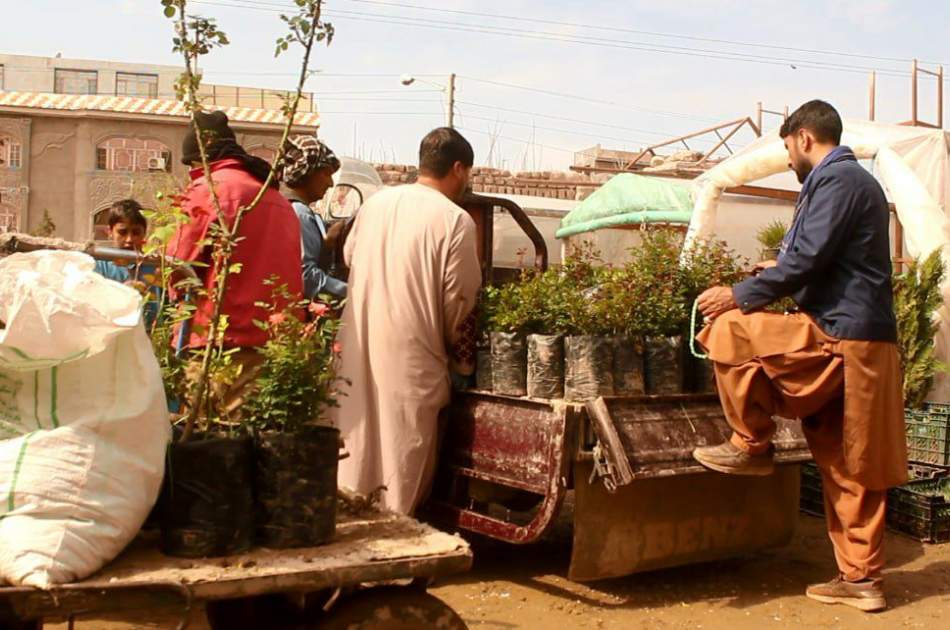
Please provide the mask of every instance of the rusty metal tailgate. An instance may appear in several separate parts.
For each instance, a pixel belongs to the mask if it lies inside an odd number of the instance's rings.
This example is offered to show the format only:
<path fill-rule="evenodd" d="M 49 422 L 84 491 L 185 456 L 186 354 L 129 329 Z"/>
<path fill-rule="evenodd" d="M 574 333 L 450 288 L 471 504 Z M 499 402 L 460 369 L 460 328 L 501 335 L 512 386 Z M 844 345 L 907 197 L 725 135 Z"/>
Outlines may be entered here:
<path fill-rule="evenodd" d="M 633 479 L 700 473 L 706 470 L 691 457 L 695 447 L 718 444 L 730 438 L 731 432 L 723 413 L 718 398 L 714 395 L 658 396 L 604 398 L 606 421 L 598 422 L 591 417 L 591 431 L 589 435 L 609 448 L 611 442 L 621 447 L 628 462 Z M 773 440 L 776 450 L 776 463 L 795 463 L 810 460 L 811 456 L 799 421 L 776 418 L 777 430 Z M 584 454 L 582 450 L 581 459 L 590 459 Z M 592 408 L 588 404 L 588 417 Z"/>

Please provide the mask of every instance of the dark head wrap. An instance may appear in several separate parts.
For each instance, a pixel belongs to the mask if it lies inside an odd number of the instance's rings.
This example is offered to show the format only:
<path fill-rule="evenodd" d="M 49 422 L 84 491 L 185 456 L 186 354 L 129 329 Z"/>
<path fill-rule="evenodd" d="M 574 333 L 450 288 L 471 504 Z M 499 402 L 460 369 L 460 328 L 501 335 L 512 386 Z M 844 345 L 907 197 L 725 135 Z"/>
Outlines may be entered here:
<path fill-rule="evenodd" d="M 235 134 L 229 125 L 227 115 L 221 111 L 196 113 L 182 144 L 182 163 L 189 166 L 202 160 L 195 133 L 195 123 L 200 130 L 205 150 L 209 163 L 228 158 L 239 160 L 247 171 L 262 183 L 266 180 L 270 172 L 270 165 L 267 161 L 249 154 L 237 143 Z M 276 176 L 271 185 L 277 188 L 278 184 Z"/>
<path fill-rule="evenodd" d="M 298 136 L 287 140 L 285 149 L 282 173 L 282 178 L 286 185 L 292 188 L 300 185 L 312 173 L 321 169 L 328 168 L 333 172 L 337 171 L 341 165 L 340 161 L 330 149 L 314 136 Z"/>

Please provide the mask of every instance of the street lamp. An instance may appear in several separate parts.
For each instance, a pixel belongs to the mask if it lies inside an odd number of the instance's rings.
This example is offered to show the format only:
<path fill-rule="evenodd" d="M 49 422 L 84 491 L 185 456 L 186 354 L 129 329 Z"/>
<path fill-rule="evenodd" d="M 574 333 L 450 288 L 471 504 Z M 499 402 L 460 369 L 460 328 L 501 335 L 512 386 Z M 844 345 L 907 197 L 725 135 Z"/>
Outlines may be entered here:
<path fill-rule="evenodd" d="M 405 74 L 400 77 L 400 83 L 404 86 L 410 86 L 416 82 L 423 83 L 437 87 L 441 91 L 447 94 L 447 127 L 454 128 L 455 81 L 457 76 L 453 73 L 449 75 L 447 86 L 437 83 L 421 79 L 417 79 L 414 75 Z"/>

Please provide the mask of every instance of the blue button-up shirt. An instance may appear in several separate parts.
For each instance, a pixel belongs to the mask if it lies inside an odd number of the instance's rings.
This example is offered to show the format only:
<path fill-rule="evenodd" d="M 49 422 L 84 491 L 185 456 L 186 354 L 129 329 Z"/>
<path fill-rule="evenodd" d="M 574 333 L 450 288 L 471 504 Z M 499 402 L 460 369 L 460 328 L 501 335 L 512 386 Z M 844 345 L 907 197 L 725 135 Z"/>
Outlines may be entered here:
<path fill-rule="evenodd" d="M 883 190 L 874 177 L 859 164 L 849 147 L 836 147 L 808 176 L 800 194 L 793 223 L 784 241 L 776 266 L 765 270 L 733 287 L 734 298 L 743 312 L 753 311 L 791 295 L 802 311 L 810 315 L 825 333 L 840 339 L 894 342 L 897 338 L 896 320 L 893 310 L 889 232 L 890 219 L 888 204 Z"/>
<path fill-rule="evenodd" d="M 346 296 L 347 287 L 346 283 L 332 276 L 325 270 L 319 268 L 319 260 L 326 233 L 326 228 L 322 218 L 302 201 L 291 199 L 292 206 L 300 222 L 301 234 L 302 270 L 305 296 L 310 299 L 315 299 L 318 295 L 326 293 L 341 298 Z"/>

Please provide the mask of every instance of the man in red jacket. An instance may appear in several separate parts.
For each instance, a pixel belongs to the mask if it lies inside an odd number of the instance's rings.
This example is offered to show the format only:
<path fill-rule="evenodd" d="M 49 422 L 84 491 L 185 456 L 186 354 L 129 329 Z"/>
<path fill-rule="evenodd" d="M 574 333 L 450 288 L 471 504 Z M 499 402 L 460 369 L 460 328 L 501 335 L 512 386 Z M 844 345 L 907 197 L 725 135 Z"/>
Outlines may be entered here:
<path fill-rule="evenodd" d="M 279 192 L 275 178 L 256 206 L 244 214 L 237 232 L 238 239 L 230 264 L 240 266 L 240 271 L 229 276 L 221 312 L 227 319 L 224 347 L 237 350 L 232 356 L 232 362 L 241 365 L 242 371 L 220 401 L 227 412 L 233 412 L 240 406 L 242 395 L 253 380 L 262 359 L 256 349 L 266 342 L 267 334 L 253 323 L 267 319 L 267 311 L 257 303 L 273 303 L 275 285 L 264 283 L 271 278 L 276 278 L 276 286 L 285 285 L 290 295 L 297 300 L 303 296 L 299 222 L 289 203 Z M 191 221 L 180 227 L 167 248 L 168 255 L 190 262 L 200 262 L 206 264 L 195 268 L 205 287 L 204 295 L 198 296 L 188 347 L 193 349 L 205 346 L 207 330 L 213 314 L 212 298 L 216 283 L 217 273 L 208 243 L 211 226 L 218 221 L 218 214 L 202 166 L 193 123 L 183 143 L 182 162 L 193 167 L 190 172 L 191 184 L 182 195 L 181 208 Z M 240 208 L 250 205 L 267 178 L 271 167 L 264 160 L 251 156 L 238 144 L 224 112 L 198 113 L 194 119 L 201 130 L 218 204 L 226 224 L 231 228 Z"/>

